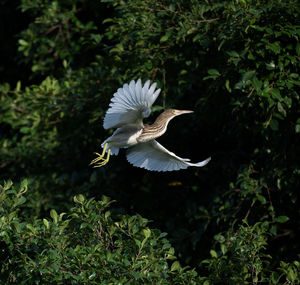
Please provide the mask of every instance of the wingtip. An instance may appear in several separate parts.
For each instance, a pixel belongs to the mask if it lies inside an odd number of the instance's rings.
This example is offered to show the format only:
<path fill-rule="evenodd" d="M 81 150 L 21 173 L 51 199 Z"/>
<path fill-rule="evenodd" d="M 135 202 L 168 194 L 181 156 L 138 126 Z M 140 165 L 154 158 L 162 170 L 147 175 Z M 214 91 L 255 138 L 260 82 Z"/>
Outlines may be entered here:
<path fill-rule="evenodd" d="M 198 167 L 202 167 L 209 163 L 211 159 L 211 157 L 208 158 L 198 163 L 197 164 Z"/>

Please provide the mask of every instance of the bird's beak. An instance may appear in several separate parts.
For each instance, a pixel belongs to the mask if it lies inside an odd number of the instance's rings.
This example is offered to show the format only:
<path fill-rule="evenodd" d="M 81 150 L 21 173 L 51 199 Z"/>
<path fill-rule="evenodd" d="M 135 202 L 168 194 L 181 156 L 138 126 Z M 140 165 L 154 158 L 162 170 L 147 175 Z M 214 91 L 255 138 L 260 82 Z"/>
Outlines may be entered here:
<path fill-rule="evenodd" d="M 187 110 L 177 110 L 178 115 L 190 113 L 193 113 L 195 111 Z"/>

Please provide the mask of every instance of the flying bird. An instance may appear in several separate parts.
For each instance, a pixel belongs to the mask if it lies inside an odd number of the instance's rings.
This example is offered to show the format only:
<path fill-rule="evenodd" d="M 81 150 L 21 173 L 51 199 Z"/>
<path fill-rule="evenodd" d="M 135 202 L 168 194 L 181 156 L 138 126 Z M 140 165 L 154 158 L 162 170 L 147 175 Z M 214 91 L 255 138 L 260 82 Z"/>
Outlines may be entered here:
<path fill-rule="evenodd" d="M 113 134 L 104 141 L 101 146 L 103 149 L 102 154 L 96 153 L 97 157 L 90 163 L 96 167 L 100 167 L 105 165 L 109 161 L 110 155 L 117 155 L 120 148 L 127 148 L 127 160 L 134 166 L 144 168 L 151 171 L 172 171 L 181 169 L 185 169 L 190 166 L 203 167 L 210 161 L 210 157 L 203 161 L 196 163 L 191 163 L 189 159 L 181 158 L 169 151 L 156 141 L 155 139 L 161 136 L 166 132 L 169 121 L 179 115 L 191 113 L 194 111 L 184 110 L 168 109 L 159 115 L 152 125 L 143 124 L 143 119 L 149 117 L 151 110 L 150 108 L 158 97 L 161 89 L 155 90 L 157 84 L 153 83 L 150 87 L 150 79 L 142 86 L 141 78 L 135 82 L 134 80 L 120 88 L 114 94 L 105 116 L 103 125 L 104 129 L 116 129 Z"/>

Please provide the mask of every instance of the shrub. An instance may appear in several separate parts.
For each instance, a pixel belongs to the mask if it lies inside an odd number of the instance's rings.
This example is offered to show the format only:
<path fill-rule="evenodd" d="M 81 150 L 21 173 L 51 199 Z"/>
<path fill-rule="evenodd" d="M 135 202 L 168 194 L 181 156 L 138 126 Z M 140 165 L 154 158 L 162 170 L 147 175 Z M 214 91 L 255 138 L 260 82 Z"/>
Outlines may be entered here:
<path fill-rule="evenodd" d="M 0 213 L 1 270 L 1 280 L 6 283 L 29 284 L 39 283 L 46 284 L 108 284 L 143 284 L 147 283 L 160 284 L 196 284 L 198 274 L 193 270 L 182 267 L 174 254 L 174 249 L 166 238 L 167 234 L 148 227 L 148 220 L 138 215 L 131 216 L 114 214 L 108 209 L 114 201 L 105 196 L 99 202 L 92 199 L 86 200 L 82 194 L 74 197 L 75 207 L 71 209 L 69 213 L 57 213 L 53 208 L 50 212 L 50 217 L 31 220 L 23 212 L 27 206 L 26 198 L 27 186 L 27 180 L 23 180 L 20 187 L 14 186 L 10 180 L 0 187 Z"/>

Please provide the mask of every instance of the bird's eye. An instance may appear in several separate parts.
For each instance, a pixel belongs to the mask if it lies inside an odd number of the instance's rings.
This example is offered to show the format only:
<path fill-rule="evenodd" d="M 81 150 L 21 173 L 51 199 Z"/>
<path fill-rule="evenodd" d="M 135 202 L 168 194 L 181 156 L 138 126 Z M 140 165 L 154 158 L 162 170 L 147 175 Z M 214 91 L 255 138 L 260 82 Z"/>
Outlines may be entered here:
<path fill-rule="evenodd" d="M 176 110 L 172 110 L 172 112 L 175 116 L 176 114 Z"/>

